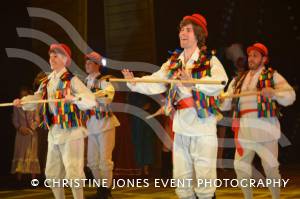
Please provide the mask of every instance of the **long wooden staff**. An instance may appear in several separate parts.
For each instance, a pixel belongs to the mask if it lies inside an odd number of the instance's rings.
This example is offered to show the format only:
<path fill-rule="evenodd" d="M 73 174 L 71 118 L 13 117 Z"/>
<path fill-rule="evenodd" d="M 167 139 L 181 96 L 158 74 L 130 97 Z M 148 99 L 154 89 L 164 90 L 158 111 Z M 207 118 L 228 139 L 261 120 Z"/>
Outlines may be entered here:
<path fill-rule="evenodd" d="M 247 96 L 258 95 L 262 94 L 262 91 L 249 91 L 247 92 L 243 92 L 238 94 L 226 95 L 222 95 L 219 97 L 225 99 L 228 98 L 235 98 Z M 295 90 L 292 88 L 282 88 L 281 89 L 277 89 L 273 90 L 277 93 L 278 92 L 283 92 Z"/>
<path fill-rule="evenodd" d="M 62 102 L 66 100 L 64 99 L 48 99 L 46 100 L 34 100 L 21 102 L 21 105 L 30 104 L 48 103 Z M 95 96 L 100 98 L 101 97 L 107 97 L 107 93 L 103 90 L 100 90 L 94 93 Z M 4 107 L 13 106 L 13 103 L 0 103 L 0 107 Z M 75 101 L 80 101 L 81 99 L 80 97 L 76 97 L 72 100 Z"/>
<path fill-rule="evenodd" d="M 146 117 L 146 120 L 148 120 L 160 115 L 164 115 L 164 110 L 163 112 L 164 107 L 162 107 L 159 109 L 154 113 Z M 223 117 L 223 115 L 222 114 L 218 112 L 216 118 L 217 116 L 217 121 L 220 121 Z"/>
<path fill-rule="evenodd" d="M 113 82 L 122 82 L 126 83 L 129 82 L 136 83 L 140 82 L 147 83 L 164 83 L 171 84 L 175 83 L 192 84 L 220 84 L 225 85 L 226 83 L 226 81 L 222 81 L 206 80 L 197 79 L 187 80 L 166 79 L 141 79 L 135 78 L 131 79 L 113 78 L 107 78 L 106 81 Z"/>
<path fill-rule="evenodd" d="M 229 95 L 224 95 L 222 96 L 221 94 L 220 98 L 224 98 L 222 99 L 229 98 L 234 98 L 246 96 L 258 95 L 261 94 L 261 91 L 252 91 L 248 92 L 245 92 L 237 94 Z M 162 107 L 159 109 L 154 113 L 153 114 L 146 117 L 147 120 L 155 117 L 159 115 L 163 114 L 163 107 Z M 283 88 L 281 89 L 275 89 L 275 92 L 280 92 L 291 91 L 294 89 L 292 88 Z M 217 115 L 218 118 L 219 116 L 218 121 L 223 117 L 221 115 Z"/>
<path fill-rule="evenodd" d="M 46 103 L 50 103 L 61 102 L 65 101 L 65 99 L 49 99 L 45 100 L 34 100 L 21 102 L 21 105 L 30 104 Z M 14 106 L 13 105 L 13 103 L 0 103 L 0 107 Z M 79 101 L 82 99 L 80 98 L 74 98 L 73 102 L 74 101 Z"/>
<path fill-rule="evenodd" d="M 162 107 L 159 109 L 154 113 L 153 114 L 146 117 L 147 120 L 155 117 L 159 115 L 165 114 L 164 113 L 164 109 L 163 111 L 164 107 Z"/>

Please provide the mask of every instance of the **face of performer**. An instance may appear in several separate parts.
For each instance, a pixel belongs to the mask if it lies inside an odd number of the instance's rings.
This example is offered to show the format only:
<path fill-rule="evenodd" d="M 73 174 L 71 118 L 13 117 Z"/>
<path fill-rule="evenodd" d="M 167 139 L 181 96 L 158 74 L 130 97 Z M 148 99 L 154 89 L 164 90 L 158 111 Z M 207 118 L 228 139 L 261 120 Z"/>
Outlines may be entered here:
<path fill-rule="evenodd" d="M 58 71 L 65 67 L 65 65 L 67 61 L 67 57 L 64 55 L 60 53 L 57 53 L 53 51 L 54 52 L 50 52 L 49 57 L 49 62 L 52 70 Z"/>
<path fill-rule="evenodd" d="M 99 72 L 99 70 L 100 66 L 94 62 L 90 60 L 86 60 L 85 67 L 87 73 L 90 74 Z"/>
<path fill-rule="evenodd" d="M 188 24 L 186 25 L 181 27 L 179 34 L 180 44 L 181 48 L 187 49 L 188 48 L 193 48 L 197 46 L 197 42 L 196 36 L 194 31 L 193 26 L 192 24 Z"/>
<path fill-rule="evenodd" d="M 267 59 L 266 57 L 262 55 L 259 51 L 255 50 L 251 50 L 248 54 L 248 61 L 249 69 L 251 70 L 255 70 L 264 65 L 264 64 Z"/>

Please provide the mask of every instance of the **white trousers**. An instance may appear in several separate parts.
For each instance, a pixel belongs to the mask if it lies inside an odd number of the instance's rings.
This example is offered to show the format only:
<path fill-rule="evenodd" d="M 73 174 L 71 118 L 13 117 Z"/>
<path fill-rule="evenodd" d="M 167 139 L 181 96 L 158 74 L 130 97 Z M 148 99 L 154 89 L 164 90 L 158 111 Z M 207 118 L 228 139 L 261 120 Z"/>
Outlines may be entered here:
<path fill-rule="evenodd" d="M 113 170 L 114 164 L 112 160 L 112 154 L 115 144 L 115 128 L 114 128 L 107 130 L 98 134 L 90 134 L 88 137 L 88 146 L 87 165 L 91 170 L 95 179 L 105 179 L 107 180 L 107 184 L 102 186 L 109 187 L 111 187 L 112 183 L 113 174 Z"/>
<path fill-rule="evenodd" d="M 216 188 L 212 186 L 203 186 L 197 183 L 197 179 L 216 179 L 216 171 L 217 149 L 218 144 L 216 135 L 202 136 L 186 136 L 175 133 L 174 145 L 173 154 L 173 176 L 175 180 L 192 179 L 196 184 L 193 186 L 177 186 L 176 193 L 180 199 L 194 199 L 196 194 L 199 199 L 208 199 L 213 197 Z"/>
<path fill-rule="evenodd" d="M 236 151 L 235 156 L 234 165 L 235 171 L 239 180 L 244 179 L 250 179 L 252 175 L 252 162 L 256 153 L 260 157 L 261 161 L 266 177 L 270 179 L 280 179 L 281 177 L 279 172 L 278 151 L 278 143 L 276 139 L 275 141 L 265 142 L 246 142 L 240 141 L 244 151 L 243 155 L 241 157 Z M 253 197 L 252 189 L 249 185 L 249 187 L 239 187 L 242 189 L 245 199 L 252 199 Z M 280 187 L 269 186 L 273 199 L 280 199 Z"/>
<path fill-rule="evenodd" d="M 54 180 L 67 179 L 71 180 L 74 179 L 85 179 L 84 168 L 84 138 L 79 138 L 81 139 L 72 140 L 62 144 L 56 144 L 48 143 L 48 149 L 46 166 L 45 173 L 47 179 L 56 179 Z M 56 199 L 65 199 L 64 192 L 64 188 L 61 186 L 52 188 L 53 193 Z M 83 189 L 81 186 L 77 188 L 75 187 L 71 187 L 74 199 L 83 199 Z M 53 185 L 55 184 L 50 184 Z"/>

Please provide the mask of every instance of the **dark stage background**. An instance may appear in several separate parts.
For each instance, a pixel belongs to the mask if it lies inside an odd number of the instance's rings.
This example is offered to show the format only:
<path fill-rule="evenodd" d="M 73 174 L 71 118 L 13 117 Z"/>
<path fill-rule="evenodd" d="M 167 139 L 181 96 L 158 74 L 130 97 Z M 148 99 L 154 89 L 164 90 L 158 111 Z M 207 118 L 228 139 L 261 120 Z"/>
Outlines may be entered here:
<path fill-rule="evenodd" d="M 20 38 L 16 31 L 16 27 L 33 27 L 53 36 L 59 41 L 66 43 L 71 46 L 77 65 L 83 65 L 82 54 L 63 31 L 60 27 L 46 21 L 34 19 L 28 16 L 27 7 L 29 6 L 46 8 L 55 11 L 69 20 L 93 49 L 112 59 L 131 61 L 143 61 L 159 65 L 163 63 L 168 56 L 167 51 L 178 47 L 178 25 L 183 16 L 197 12 L 201 13 L 207 18 L 209 35 L 207 47 L 216 49 L 221 60 L 230 77 L 234 68 L 224 58 L 224 48 L 233 43 L 239 42 L 245 47 L 256 41 L 264 42 L 269 48 L 271 60 L 270 64 L 276 69 L 288 80 L 291 85 L 299 86 L 299 77 L 300 16 L 299 1 L 295 0 L 284 1 L 258 0 L 193 0 L 126 0 L 122 1 L 112 0 L 95 0 L 83 1 L 77 0 L 49 1 L 21 1 L 11 0 L 1 4 L 0 17 L 1 21 L 0 76 L 0 102 L 9 102 L 17 97 L 19 88 L 24 85 L 31 86 L 35 76 L 40 68 L 27 60 L 7 57 L 5 48 L 20 48 L 33 52 L 47 59 L 47 45 L 35 39 Z M 291 145 L 280 150 L 280 160 L 282 165 L 299 164 L 300 140 L 299 130 L 300 118 L 299 100 L 296 100 L 295 104 L 287 108 L 283 109 L 282 130 L 291 142 Z M 11 123 L 12 108 L 0 108 L 0 176 L 8 176 L 10 172 L 11 162 L 13 154 L 15 131 Z M 130 132 L 130 126 L 126 126 L 126 114 L 118 114 L 121 120 L 122 128 L 117 135 L 124 136 Z M 117 101 L 125 101 L 124 93 L 118 93 Z M 119 160 L 118 154 L 123 152 L 119 149 L 115 150 L 114 159 Z M 120 76 L 119 71 L 112 71 L 114 75 Z M 124 146 L 120 142 L 118 146 Z M 129 156 L 131 150 L 127 150 Z M 126 165 L 127 169 L 131 165 Z"/>

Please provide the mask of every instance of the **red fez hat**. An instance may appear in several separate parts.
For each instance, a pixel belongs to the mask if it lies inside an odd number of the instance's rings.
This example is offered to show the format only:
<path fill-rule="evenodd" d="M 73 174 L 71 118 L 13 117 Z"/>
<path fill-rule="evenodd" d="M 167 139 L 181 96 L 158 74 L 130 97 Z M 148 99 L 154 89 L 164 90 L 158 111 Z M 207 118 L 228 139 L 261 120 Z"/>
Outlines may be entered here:
<path fill-rule="evenodd" d="M 52 44 L 50 45 L 49 54 L 52 51 L 54 51 L 58 53 L 63 53 L 67 58 L 66 66 L 69 66 L 71 63 L 71 52 L 70 48 L 65 44 L 61 43 L 59 44 Z"/>
<path fill-rule="evenodd" d="M 247 50 L 247 54 L 251 53 L 250 52 L 250 51 L 255 50 L 259 52 L 264 56 L 268 58 L 267 59 L 265 63 L 266 64 L 267 64 L 269 60 L 268 55 L 268 49 L 264 44 L 260 43 L 257 43 L 253 44 L 254 45 L 248 47 Z"/>
<path fill-rule="evenodd" d="M 201 27 L 205 33 L 206 38 L 208 36 L 207 23 L 206 19 L 201 15 L 199 14 L 194 14 L 190 16 L 186 16 L 182 19 L 186 20 L 190 20 L 192 21 Z"/>
<path fill-rule="evenodd" d="M 92 52 L 88 54 L 86 54 L 85 58 L 87 59 L 85 60 L 90 60 L 100 65 L 102 65 L 101 61 L 102 57 L 100 54 L 94 51 Z"/>
<path fill-rule="evenodd" d="M 255 50 L 259 51 L 262 55 L 267 57 L 268 55 L 268 50 L 266 46 L 264 44 L 260 43 L 257 43 L 253 44 L 254 45 L 248 47 L 247 50 L 248 55 L 251 50 Z"/>

